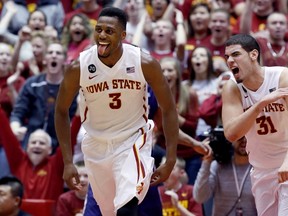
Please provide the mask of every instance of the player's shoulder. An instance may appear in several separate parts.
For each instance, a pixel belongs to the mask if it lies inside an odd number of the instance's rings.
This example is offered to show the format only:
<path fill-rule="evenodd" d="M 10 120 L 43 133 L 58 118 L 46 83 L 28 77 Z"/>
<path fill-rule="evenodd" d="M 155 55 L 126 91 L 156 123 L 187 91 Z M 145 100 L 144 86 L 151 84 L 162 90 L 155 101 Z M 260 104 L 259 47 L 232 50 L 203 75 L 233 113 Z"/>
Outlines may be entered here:
<path fill-rule="evenodd" d="M 238 85 L 234 79 L 229 79 L 224 85 L 223 87 L 222 96 L 224 95 L 226 98 L 226 95 L 229 95 L 230 96 L 234 94 L 234 95 L 238 95 L 239 93 L 239 89 Z"/>
<path fill-rule="evenodd" d="M 67 64 L 66 69 L 65 71 L 67 72 L 72 71 L 76 72 L 74 71 L 80 71 L 80 62 L 79 58 L 73 61 L 68 65 Z"/>
<path fill-rule="evenodd" d="M 141 55 L 143 53 L 149 55 L 150 55 L 150 52 L 144 48 L 140 47 L 137 45 L 129 43 L 123 43 L 123 47 L 127 49 L 141 50 L 140 51 Z"/>
<path fill-rule="evenodd" d="M 280 74 L 280 79 L 281 79 L 288 76 L 288 68 L 283 66 L 265 66 L 261 68 L 264 68 L 265 72 L 266 72 L 271 75 Z"/>
<path fill-rule="evenodd" d="M 79 57 L 80 59 L 84 59 L 89 58 L 92 54 L 92 56 L 95 55 L 96 52 L 94 51 L 97 49 L 97 45 L 95 44 L 93 45 L 92 45 L 88 47 L 82 51 L 80 52 Z"/>
<path fill-rule="evenodd" d="M 288 73 L 288 68 L 286 67 L 281 67 L 282 72 L 286 74 Z"/>
<path fill-rule="evenodd" d="M 144 49 L 140 49 L 141 55 L 141 63 L 144 64 L 148 65 L 151 64 L 158 64 L 158 61 L 152 56 L 148 50 Z"/>
<path fill-rule="evenodd" d="M 288 68 L 283 66 L 263 66 L 262 69 L 263 67 L 265 71 L 266 71 L 277 72 L 275 71 L 283 72 L 283 70 L 286 74 L 288 72 Z"/>

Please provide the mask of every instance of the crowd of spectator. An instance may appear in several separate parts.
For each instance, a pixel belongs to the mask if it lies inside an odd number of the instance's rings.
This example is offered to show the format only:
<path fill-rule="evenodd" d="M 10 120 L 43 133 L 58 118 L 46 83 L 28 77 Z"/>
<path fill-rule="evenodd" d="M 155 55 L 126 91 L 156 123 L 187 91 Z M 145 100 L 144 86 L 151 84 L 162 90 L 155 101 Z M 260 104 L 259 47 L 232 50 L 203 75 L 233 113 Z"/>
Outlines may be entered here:
<path fill-rule="evenodd" d="M 54 115 L 55 101 L 66 66 L 78 58 L 80 52 L 94 45 L 93 33 L 97 18 L 102 8 L 110 6 L 118 7 L 126 11 L 128 18 L 126 43 L 137 45 L 157 59 L 168 82 L 178 108 L 180 130 L 190 139 L 205 142 L 209 130 L 221 125 L 221 90 L 224 81 L 232 77 L 225 63 L 225 42 L 232 34 L 247 33 L 256 38 L 262 48 L 261 64 L 268 66 L 288 66 L 287 0 L 104 0 L 0 0 L 0 178 L 12 175 L 18 178 L 24 186 L 23 199 L 53 199 L 57 204 L 56 215 L 75 215 L 82 212 L 86 192 L 88 187 L 81 149 L 81 140 L 84 133 L 77 110 L 77 97 L 70 109 L 70 118 L 73 119 L 71 139 L 75 149 L 74 160 L 83 176 L 84 193 L 69 192 L 62 179 L 63 169 L 63 162 L 54 127 Z M 215 172 L 222 167 L 211 164 L 212 158 L 202 160 L 202 156 L 190 147 L 179 145 L 177 153 L 179 158 L 174 175 L 185 175 L 187 188 L 190 197 L 185 199 L 192 215 L 209 215 L 209 208 L 198 209 L 196 202 L 202 203 L 209 198 L 213 190 L 219 190 L 217 181 L 227 181 Z M 169 187 L 169 192 L 165 193 L 165 186 L 160 189 L 165 208 L 172 208 L 176 211 L 185 212 L 178 204 L 179 195 L 178 190 L 184 183 L 177 180 L 177 185 Z M 163 138 L 158 127 L 155 132 L 154 154 L 164 155 Z M 208 185 L 212 180 L 214 185 L 209 194 L 200 194 Z M 196 199 L 193 198 L 193 186 L 196 180 L 197 186 Z M 215 195 L 217 205 L 224 200 Z M 217 215 L 214 211 L 223 207 L 213 206 L 213 215 Z M 253 205 L 246 211 L 255 213 Z M 233 210 L 237 205 L 224 207 Z M 167 210 L 163 209 L 163 215 L 168 215 Z M 209 177 L 209 166 L 213 168 Z M 171 196 L 173 201 L 167 202 Z M 248 192 L 243 195 L 251 196 Z"/>

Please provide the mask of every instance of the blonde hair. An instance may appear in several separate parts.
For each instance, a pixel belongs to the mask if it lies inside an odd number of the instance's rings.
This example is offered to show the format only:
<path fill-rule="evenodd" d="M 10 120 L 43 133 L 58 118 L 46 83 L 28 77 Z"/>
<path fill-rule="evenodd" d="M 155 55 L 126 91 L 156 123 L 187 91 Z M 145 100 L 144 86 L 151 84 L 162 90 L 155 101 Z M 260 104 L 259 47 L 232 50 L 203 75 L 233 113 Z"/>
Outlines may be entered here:
<path fill-rule="evenodd" d="M 159 60 L 160 63 L 165 62 L 170 62 L 173 64 L 174 68 L 177 72 L 177 74 L 176 87 L 179 94 L 179 98 L 177 106 L 178 106 L 178 110 L 179 114 L 185 114 L 188 112 L 189 108 L 190 101 L 189 92 L 189 86 L 187 85 L 183 85 L 182 82 L 182 72 L 181 65 L 178 59 L 177 59 L 173 57 L 164 57 Z"/>
<path fill-rule="evenodd" d="M 9 43 L 4 42 L 0 42 L 0 47 L 2 45 L 3 46 L 7 46 L 8 47 L 11 54 L 12 55 L 14 51 L 13 45 L 12 47 Z"/>

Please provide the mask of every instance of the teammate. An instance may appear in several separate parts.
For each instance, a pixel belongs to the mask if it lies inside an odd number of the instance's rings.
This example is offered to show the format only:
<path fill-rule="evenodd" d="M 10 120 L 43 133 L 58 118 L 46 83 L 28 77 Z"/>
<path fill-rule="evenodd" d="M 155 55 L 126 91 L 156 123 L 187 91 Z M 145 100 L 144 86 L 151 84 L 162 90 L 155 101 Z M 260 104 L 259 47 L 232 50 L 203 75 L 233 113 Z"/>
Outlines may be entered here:
<path fill-rule="evenodd" d="M 122 43 L 126 35 L 126 26 L 127 18 L 125 12 L 117 8 L 107 7 L 101 11 L 95 30 L 94 36 L 96 45 L 81 53 L 78 61 L 68 67 L 57 98 L 55 120 L 57 134 L 62 151 L 65 167 L 63 177 L 70 189 L 80 189 L 77 171 L 72 161 L 68 109 L 74 97 L 79 91 L 80 97 L 80 110 L 82 123 L 87 133 L 83 139 L 82 146 L 90 183 L 95 197 L 103 215 L 107 216 L 114 215 L 137 215 L 137 204 L 142 201 L 150 184 L 155 185 L 165 181 L 169 176 L 175 164 L 178 135 L 178 120 L 176 108 L 166 81 L 162 73 L 159 63 L 149 55 L 134 46 Z M 163 129 L 166 136 L 166 162 L 152 173 L 154 162 L 151 156 L 153 123 L 147 120 L 147 86 L 146 82 L 150 85 L 155 94 L 163 115 Z"/>
<path fill-rule="evenodd" d="M 237 83 L 231 80 L 228 81 L 223 90 L 222 97 L 223 101 L 222 116 L 225 135 L 228 140 L 233 142 L 245 135 L 247 139 L 247 152 L 249 157 L 249 161 L 253 167 L 251 174 L 252 190 L 255 199 L 257 211 L 259 216 L 281 215 L 288 215 L 288 156 L 287 152 L 288 148 L 288 133 L 287 128 L 288 114 L 287 110 L 288 88 L 288 69 L 284 67 L 264 67 L 260 66 L 260 49 L 258 43 L 251 35 L 240 34 L 231 37 L 226 43 L 225 54 L 228 66 L 233 73 Z"/>

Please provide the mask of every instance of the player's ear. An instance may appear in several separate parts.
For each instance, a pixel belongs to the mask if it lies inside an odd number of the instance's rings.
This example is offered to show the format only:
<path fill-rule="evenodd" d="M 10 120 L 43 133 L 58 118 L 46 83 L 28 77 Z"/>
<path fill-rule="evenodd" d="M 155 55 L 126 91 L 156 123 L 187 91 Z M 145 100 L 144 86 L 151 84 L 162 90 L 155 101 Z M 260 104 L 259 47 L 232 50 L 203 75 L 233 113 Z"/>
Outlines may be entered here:
<path fill-rule="evenodd" d="M 126 36 L 126 31 L 122 31 L 121 36 L 122 40 L 125 40 Z"/>
<path fill-rule="evenodd" d="M 249 52 L 250 57 L 253 61 L 257 61 L 257 59 L 259 55 L 259 54 L 258 50 L 254 49 L 253 50 Z"/>

